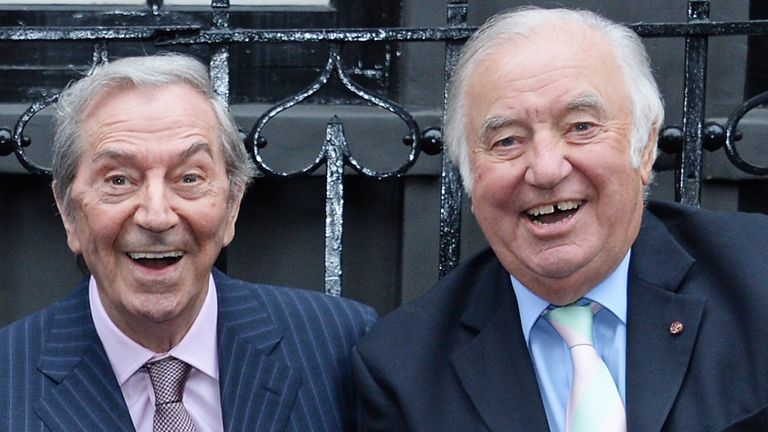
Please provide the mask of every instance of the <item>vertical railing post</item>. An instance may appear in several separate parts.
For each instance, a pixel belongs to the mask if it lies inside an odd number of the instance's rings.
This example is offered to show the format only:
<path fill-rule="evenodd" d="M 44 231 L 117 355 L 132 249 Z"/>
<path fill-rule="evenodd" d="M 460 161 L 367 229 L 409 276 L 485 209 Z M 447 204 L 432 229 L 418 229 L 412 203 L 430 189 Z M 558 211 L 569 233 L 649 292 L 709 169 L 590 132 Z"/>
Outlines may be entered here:
<path fill-rule="evenodd" d="M 215 45 L 209 64 L 209 71 L 214 92 L 228 105 L 230 101 L 229 70 L 228 58 L 229 60 L 229 45 L 225 44 Z M 212 28 L 225 29 L 229 27 L 229 0 L 211 0 L 212 16 Z M 225 247 L 220 253 L 215 264 L 218 269 L 226 272 L 228 267 L 227 258 L 227 250 Z"/>
<path fill-rule="evenodd" d="M 439 255 L 439 277 L 442 277 L 458 265 L 460 254 L 460 240 L 462 197 L 463 190 L 458 169 L 451 162 L 447 156 L 445 149 L 443 149 L 442 160 L 440 216 Z M 445 63 L 445 85 L 443 118 L 445 118 L 445 107 L 447 106 L 448 88 L 463 42 L 449 40 L 446 44 Z M 467 0 L 447 0 L 447 25 L 454 27 L 465 26 L 467 14 Z"/>
<path fill-rule="evenodd" d="M 210 62 L 210 73 L 215 92 L 224 102 L 229 103 L 229 95 L 230 91 L 229 86 L 229 66 L 228 62 L 229 56 L 229 47 L 226 43 L 215 47 Z M 218 29 L 227 29 L 229 26 L 229 0 L 212 0 L 211 4 L 212 10 L 212 27 Z"/>
<path fill-rule="evenodd" d="M 683 109 L 683 128 L 684 144 L 682 155 L 681 165 L 677 173 L 677 179 L 675 187 L 675 195 L 676 201 L 696 206 L 700 205 L 701 185 L 701 171 L 705 115 L 706 77 L 708 42 L 708 36 L 686 36 L 685 41 L 685 75 Z M 689 0 L 688 5 L 688 22 L 700 22 L 709 20 L 709 0 Z"/>
<path fill-rule="evenodd" d="M 325 294 L 338 297 L 342 294 L 341 268 L 342 252 L 343 217 L 344 198 L 343 189 L 343 178 L 346 150 L 347 146 L 341 121 L 335 115 L 328 124 L 324 146 L 324 150 L 326 161 L 326 209 L 325 232 Z"/>

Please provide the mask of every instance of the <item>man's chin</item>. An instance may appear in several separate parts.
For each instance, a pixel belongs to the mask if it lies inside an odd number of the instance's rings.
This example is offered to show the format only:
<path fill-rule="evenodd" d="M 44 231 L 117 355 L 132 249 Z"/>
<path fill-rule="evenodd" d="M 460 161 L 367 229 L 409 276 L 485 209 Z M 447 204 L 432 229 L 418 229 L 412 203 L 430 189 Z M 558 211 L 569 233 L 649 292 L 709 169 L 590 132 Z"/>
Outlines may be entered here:
<path fill-rule="evenodd" d="M 138 301 L 128 310 L 136 319 L 157 324 L 167 323 L 179 316 L 184 309 L 176 295 L 172 294 L 146 294 L 138 296 Z"/>

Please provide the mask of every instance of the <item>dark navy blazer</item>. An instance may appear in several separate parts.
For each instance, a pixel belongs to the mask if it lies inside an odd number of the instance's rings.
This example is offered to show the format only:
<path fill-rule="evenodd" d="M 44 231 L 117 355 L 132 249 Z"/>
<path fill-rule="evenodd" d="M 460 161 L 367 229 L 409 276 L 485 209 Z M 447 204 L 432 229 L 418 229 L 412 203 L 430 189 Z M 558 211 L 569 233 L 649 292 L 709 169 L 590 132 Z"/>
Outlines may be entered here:
<path fill-rule="evenodd" d="M 627 419 L 629 432 L 680 431 L 768 431 L 768 216 L 711 212 L 669 203 L 649 203 L 629 264 L 626 384 Z M 422 298 L 384 318 L 358 346 L 353 360 L 364 407 L 365 431 L 450 431 L 539 432 L 549 430 L 532 362 L 525 343 L 517 305 L 508 274 L 489 249 L 449 274 Z M 682 332 L 670 331 L 671 323 L 682 323 Z"/>
<path fill-rule="evenodd" d="M 218 297 L 218 349 L 221 399 L 225 431 L 343 431 L 355 429 L 357 408 L 351 379 L 350 350 L 376 320 L 374 310 L 355 302 L 306 291 L 245 283 L 214 271 Z M 18 322 L 0 330 L 0 432 L 45 431 L 71 432 L 78 431 L 134 431 L 130 415 L 117 382 L 91 319 L 86 278 L 70 297 Z"/>

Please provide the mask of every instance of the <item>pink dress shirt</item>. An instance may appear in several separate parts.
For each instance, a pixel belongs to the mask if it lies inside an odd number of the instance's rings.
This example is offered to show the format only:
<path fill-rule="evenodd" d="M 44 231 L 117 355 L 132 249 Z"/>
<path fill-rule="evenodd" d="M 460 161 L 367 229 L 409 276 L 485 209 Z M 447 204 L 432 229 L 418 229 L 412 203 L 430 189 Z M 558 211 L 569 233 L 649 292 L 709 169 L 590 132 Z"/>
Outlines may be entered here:
<path fill-rule="evenodd" d="M 140 345 L 129 338 L 117 328 L 105 311 L 98 294 L 95 279 L 91 277 L 89 285 L 89 301 L 95 327 L 121 389 L 137 432 L 152 432 L 154 410 L 154 394 L 148 374 L 140 369 L 147 361 L 172 356 L 184 361 L 192 366 L 184 391 L 183 402 L 194 422 L 198 432 L 214 432 L 223 431 L 223 424 L 220 397 L 216 331 L 217 325 L 217 298 L 215 285 L 211 275 L 208 291 L 200 312 L 188 332 L 179 343 L 169 351 L 164 353 L 156 353 Z"/>

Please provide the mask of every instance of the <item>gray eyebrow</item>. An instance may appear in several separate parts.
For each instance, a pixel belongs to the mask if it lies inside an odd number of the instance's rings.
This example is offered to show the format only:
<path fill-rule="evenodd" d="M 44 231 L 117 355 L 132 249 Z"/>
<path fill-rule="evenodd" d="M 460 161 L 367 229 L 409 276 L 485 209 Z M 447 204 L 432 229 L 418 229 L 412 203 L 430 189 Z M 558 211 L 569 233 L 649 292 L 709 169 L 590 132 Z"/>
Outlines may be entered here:
<path fill-rule="evenodd" d="M 604 103 L 600 97 L 592 92 L 587 91 L 580 94 L 567 104 L 567 111 L 592 111 L 601 116 L 606 112 Z"/>
<path fill-rule="evenodd" d="M 213 158 L 213 152 L 210 146 L 207 142 L 199 142 L 192 145 L 186 150 L 182 154 L 181 159 L 187 159 L 191 157 L 195 154 L 201 151 L 206 153 Z"/>
<path fill-rule="evenodd" d="M 481 128 L 480 133 L 480 142 L 482 143 L 486 142 L 488 135 L 498 130 L 516 123 L 516 119 L 508 117 L 498 116 L 492 116 L 485 120 Z"/>

